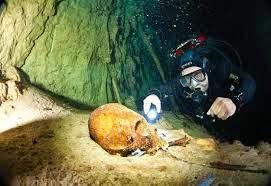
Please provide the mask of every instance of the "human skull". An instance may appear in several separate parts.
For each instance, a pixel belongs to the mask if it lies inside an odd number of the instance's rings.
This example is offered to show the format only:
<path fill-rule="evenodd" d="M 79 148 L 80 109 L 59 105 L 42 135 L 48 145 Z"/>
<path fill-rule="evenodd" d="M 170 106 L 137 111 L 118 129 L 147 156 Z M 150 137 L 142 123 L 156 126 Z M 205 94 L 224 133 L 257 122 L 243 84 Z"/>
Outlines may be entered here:
<path fill-rule="evenodd" d="M 91 138 L 96 142 L 104 149 L 111 154 L 115 154 L 118 153 L 125 156 L 138 149 L 151 153 L 155 152 L 159 149 L 169 146 L 167 142 L 158 136 L 156 128 L 148 124 L 145 118 L 139 114 L 132 110 L 120 104 L 114 103 L 110 103 L 101 106 L 92 112 L 89 119 L 89 130 Z"/>

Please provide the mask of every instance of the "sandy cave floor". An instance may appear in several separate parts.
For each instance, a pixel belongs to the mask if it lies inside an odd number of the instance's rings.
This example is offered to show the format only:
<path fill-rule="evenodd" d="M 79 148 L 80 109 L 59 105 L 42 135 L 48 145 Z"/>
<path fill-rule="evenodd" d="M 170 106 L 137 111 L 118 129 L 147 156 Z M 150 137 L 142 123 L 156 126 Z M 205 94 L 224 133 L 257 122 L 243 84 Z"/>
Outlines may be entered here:
<path fill-rule="evenodd" d="M 257 173 L 245 171 L 238 171 L 222 170 L 210 167 L 208 163 L 220 161 L 225 163 L 247 165 L 246 169 L 271 171 L 271 145 L 263 142 L 256 147 L 248 147 L 237 142 L 233 144 L 217 144 L 207 136 L 200 138 L 195 138 L 185 147 L 176 146 L 170 148 L 166 151 L 160 150 L 154 155 L 144 155 L 140 157 L 121 157 L 117 155 L 111 155 L 104 151 L 100 146 L 90 139 L 87 124 L 89 112 L 71 108 L 56 101 L 37 89 L 29 87 L 17 101 L 7 101 L 0 106 L 0 152 L 1 173 L 9 178 L 10 185 L 196 185 L 206 181 L 213 181 L 213 185 L 267 185 L 270 180 L 270 173 Z M 176 127 L 177 118 L 170 113 L 164 113 L 165 117 L 160 121 L 157 127 L 165 132 L 167 141 L 184 137 L 186 130 Z"/>

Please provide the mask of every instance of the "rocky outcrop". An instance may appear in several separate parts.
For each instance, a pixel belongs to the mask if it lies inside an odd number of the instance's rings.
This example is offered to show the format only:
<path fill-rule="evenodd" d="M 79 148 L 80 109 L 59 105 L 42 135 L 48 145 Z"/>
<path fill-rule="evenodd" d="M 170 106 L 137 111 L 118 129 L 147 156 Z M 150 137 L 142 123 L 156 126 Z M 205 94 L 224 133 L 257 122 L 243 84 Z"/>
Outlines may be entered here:
<path fill-rule="evenodd" d="M 144 3 L 132 0 L 97 0 L 93 1 L 83 0 L 76 1 L 56 0 L 21 1 L 17 0 L 7 0 L 5 5 L 2 5 L 0 19 L 0 54 L 1 64 L 5 65 L 10 64 L 22 69 L 26 74 L 32 83 L 57 95 L 67 98 L 68 100 L 90 106 L 97 106 L 112 101 L 116 101 L 122 103 L 127 103 L 126 99 L 132 98 L 136 100 L 143 96 L 152 85 L 160 83 L 166 79 L 163 73 L 163 65 L 160 64 L 160 59 L 152 45 L 151 41 L 153 33 L 145 22 L 145 16 L 143 12 Z"/>
<path fill-rule="evenodd" d="M 5 101 L 10 100 L 14 101 L 15 100 L 22 94 L 22 85 L 21 78 L 18 72 L 15 67 L 10 66 L 6 66 L 6 68 L 0 68 L 0 105 Z"/>

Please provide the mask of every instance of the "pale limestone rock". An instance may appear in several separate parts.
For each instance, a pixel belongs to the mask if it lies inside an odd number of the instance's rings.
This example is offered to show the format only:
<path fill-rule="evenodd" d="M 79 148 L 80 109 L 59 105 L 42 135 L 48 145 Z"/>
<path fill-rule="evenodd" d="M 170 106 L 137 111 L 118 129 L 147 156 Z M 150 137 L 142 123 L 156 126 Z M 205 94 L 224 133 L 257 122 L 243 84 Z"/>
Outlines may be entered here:
<path fill-rule="evenodd" d="M 13 101 L 17 99 L 21 94 L 21 92 L 16 82 L 12 80 L 8 80 L 5 84 L 6 84 L 8 88 L 7 91 L 7 100 L 13 100 Z"/>
<path fill-rule="evenodd" d="M 1 69 L 0 74 L 0 104 L 4 102 L 5 101 L 9 100 L 13 101 L 17 99 L 22 93 L 22 86 L 21 77 L 19 73 L 15 67 L 9 65 L 3 66 L 1 64 L 0 69 Z"/>
<path fill-rule="evenodd" d="M 5 83 L 0 82 L 0 106 L 2 102 L 3 104 L 4 100 L 5 102 L 7 98 L 7 88 Z"/>
<path fill-rule="evenodd" d="M 6 68 L 2 70 L 3 77 L 5 77 L 5 79 L 12 80 L 17 82 L 21 82 L 21 78 L 19 73 L 17 69 L 13 66 L 10 66 L 6 67 Z"/>

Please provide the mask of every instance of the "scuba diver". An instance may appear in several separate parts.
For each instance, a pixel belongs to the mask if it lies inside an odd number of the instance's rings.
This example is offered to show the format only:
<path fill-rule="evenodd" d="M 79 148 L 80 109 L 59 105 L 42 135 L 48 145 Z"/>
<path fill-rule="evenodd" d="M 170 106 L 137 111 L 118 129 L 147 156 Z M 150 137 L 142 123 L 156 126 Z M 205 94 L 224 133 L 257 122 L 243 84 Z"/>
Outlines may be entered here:
<path fill-rule="evenodd" d="M 143 110 L 145 115 L 150 111 L 151 106 L 155 106 L 158 114 L 163 110 L 167 110 L 173 107 L 172 98 L 174 98 L 174 103 L 178 106 L 178 110 L 195 121 L 204 125 L 208 129 L 209 128 L 211 133 L 215 133 L 212 123 L 213 123 L 219 120 L 226 120 L 230 117 L 240 112 L 241 108 L 252 100 L 256 89 L 256 83 L 252 76 L 242 70 L 241 65 L 241 58 L 235 49 L 227 42 L 203 36 L 199 36 L 188 40 L 178 46 L 171 55 L 177 61 L 177 77 L 170 82 L 150 90 L 148 96 L 146 96 L 143 102 Z"/>

